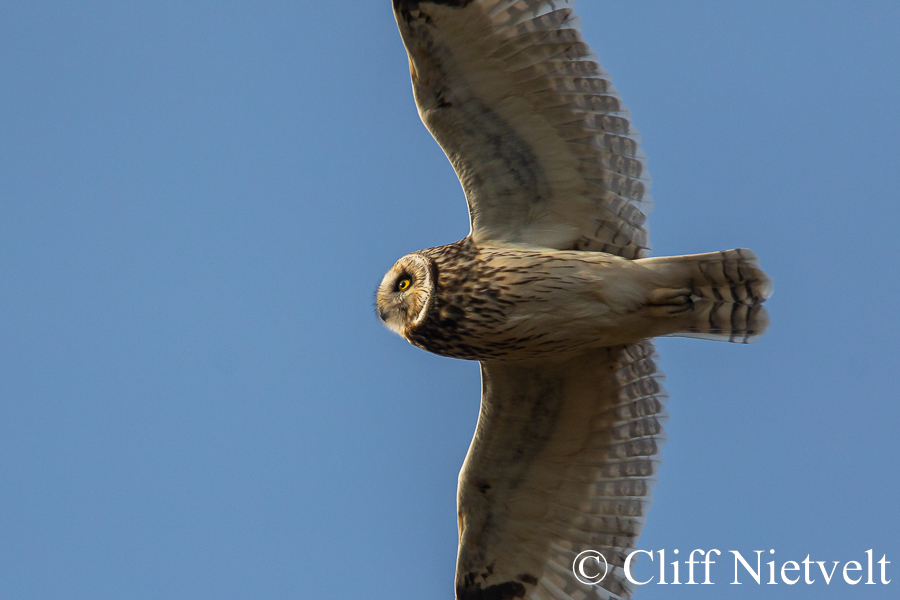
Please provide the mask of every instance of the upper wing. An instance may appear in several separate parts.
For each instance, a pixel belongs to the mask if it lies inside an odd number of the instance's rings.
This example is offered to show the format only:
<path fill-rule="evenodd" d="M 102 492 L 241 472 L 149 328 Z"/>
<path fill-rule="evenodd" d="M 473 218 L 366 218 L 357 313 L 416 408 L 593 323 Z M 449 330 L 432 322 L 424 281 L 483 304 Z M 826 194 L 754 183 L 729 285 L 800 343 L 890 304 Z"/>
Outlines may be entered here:
<path fill-rule="evenodd" d="M 483 399 L 476 432 L 460 475 L 459 510 L 460 543 L 456 579 L 458 600 L 482 598 L 521 598 L 548 600 L 630 598 L 633 586 L 624 578 L 623 563 L 643 527 L 660 458 L 666 400 L 651 341 L 633 345 L 599 349 L 553 364 L 482 363 Z M 580 583 L 573 576 L 573 559 L 588 548 L 604 554 L 611 571 L 597 587 Z M 589 574 L 599 566 L 588 561 L 585 571 Z"/>
<path fill-rule="evenodd" d="M 450 159 L 466 193 L 473 239 L 613 253 L 628 258 L 639 258 L 649 246 L 643 223 L 652 202 L 649 195 L 650 180 L 636 130 L 630 124 L 630 114 L 598 60 L 579 33 L 580 21 L 572 8 L 573 0 L 393 0 L 395 15 L 409 56 L 414 94 L 421 118 Z"/>

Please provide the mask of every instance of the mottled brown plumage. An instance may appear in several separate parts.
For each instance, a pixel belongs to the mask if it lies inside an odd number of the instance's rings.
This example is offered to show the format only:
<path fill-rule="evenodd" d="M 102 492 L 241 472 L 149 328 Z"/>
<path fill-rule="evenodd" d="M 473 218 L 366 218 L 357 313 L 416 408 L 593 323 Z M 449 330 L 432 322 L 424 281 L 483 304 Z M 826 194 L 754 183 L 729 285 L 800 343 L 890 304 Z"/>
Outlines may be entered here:
<path fill-rule="evenodd" d="M 645 258 L 650 243 L 644 224 L 652 202 L 647 164 L 628 109 L 581 34 L 572 0 L 393 0 L 394 13 L 409 57 L 412 86 L 421 119 L 443 149 L 462 183 L 469 209 L 471 233 L 462 241 L 405 255 L 388 271 L 377 291 L 378 317 L 412 344 L 439 355 L 481 361 L 482 405 L 475 434 L 460 475 L 458 497 L 459 548 L 456 577 L 456 599 L 608 600 L 630 598 L 634 590 L 622 568 L 645 523 L 665 437 L 665 395 L 651 337 L 677 335 L 741 342 L 752 341 L 766 329 L 767 315 L 761 305 L 771 293 L 771 284 L 748 249 L 675 257 Z M 576 579 L 572 560 L 587 548 L 600 552 L 611 566 L 607 578 L 594 584 Z"/>
<path fill-rule="evenodd" d="M 767 321 L 760 305 L 771 291 L 768 280 L 755 264 L 755 256 L 745 250 L 677 258 L 629 260 L 599 252 L 558 251 L 554 249 L 480 245 L 468 238 L 454 244 L 426 249 L 402 258 L 386 276 L 377 294 L 380 317 L 415 346 L 440 355 L 463 359 L 516 361 L 563 354 L 589 348 L 629 344 L 650 337 L 682 334 L 715 337 L 725 334 L 752 337 L 762 333 Z M 715 328 L 709 320 L 708 308 L 726 297 L 735 300 L 727 303 L 734 315 L 751 309 L 753 318 L 734 328 L 732 318 Z M 727 279 L 717 281 L 702 269 L 684 269 L 685 264 L 711 265 L 732 264 L 734 273 Z M 412 282 L 407 290 L 394 290 L 397 282 L 407 278 Z"/>

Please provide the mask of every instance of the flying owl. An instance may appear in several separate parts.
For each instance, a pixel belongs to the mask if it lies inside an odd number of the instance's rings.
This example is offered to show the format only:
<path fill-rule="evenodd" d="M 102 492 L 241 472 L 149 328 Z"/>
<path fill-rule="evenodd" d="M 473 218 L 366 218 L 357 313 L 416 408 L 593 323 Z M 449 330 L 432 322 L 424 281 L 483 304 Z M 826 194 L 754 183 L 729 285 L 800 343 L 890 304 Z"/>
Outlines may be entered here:
<path fill-rule="evenodd" d="M 404 255 L 386 274 L 376 293 L 379 319 L 411 343 L 439 355 L 480 361 L 483 392 L 477 428 L 459 477 L 458 498 L 459 548 L 455 583 L 457 600 L 630 598 L 635 588 L 625 577 L 624 564 L 645 522 L 660 461 L 666 397 L 651 337 L 675 335 L 747 343 L 762 334 L 768 324 L 763 304 L 773 289 L 752 251 L 742 249 L 678 257 L 645 258 L 649 248 L 645 217 L 652 204 L 647 163 L 628 110 L 581 34 L 573 0 L 393 0 L 393 9 L 409 58 L 413 91 L 421 119 L 448 156 L 463 186 L 469 210 L 471 233 L 461 241 Z M 608 575 L 596 584 L 580 581 L 572 571 L 576 556 L 588 549 L 600 552 L 609 565 Z"/>

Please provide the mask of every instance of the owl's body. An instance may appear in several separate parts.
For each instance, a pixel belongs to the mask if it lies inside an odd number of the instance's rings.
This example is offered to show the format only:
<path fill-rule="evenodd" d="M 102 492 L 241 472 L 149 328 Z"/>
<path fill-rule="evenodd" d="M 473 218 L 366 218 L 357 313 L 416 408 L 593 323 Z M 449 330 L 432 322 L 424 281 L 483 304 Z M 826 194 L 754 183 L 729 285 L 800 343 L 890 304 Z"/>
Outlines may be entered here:
<path fill-rule="evenodd" d="M 481 245 L 468 238 L 453 244 L 426 249 L 401 259 L 385 277 L 377 293 L 381 318 L 414 345 L 439 355 L 472 360 L 521 360 L 551 356 L 591 348 L 630 344 L 651 337 L 682 334 L 714 338 L 725 336 L 746 341 L 763 332 L 767 323 L 764 309 L 759 306 L 772 290 L 768 279 L 756 266 L 756 256 L 746 250 L 667 258 L 629 260 L 608 253 L 559 250 L 508 245 Z M 403 304 L 406 298 L 417 298 L 416 304 L 405 311 Z M 409 280 L 408 289 L 396 290 L 402 280 Z"/>
<path fill-rule="evenodd" d="M 482 403 L 475 434 L 459 477 L 458 507 L 459 549 L 456 570 L 456 599 L 625 600 L 635 589 L 625 569 L 646 519 L 661 458 L 667 399 L 651 337 L 673 335 L 741 342 L 752 341 L 766 329 L 767 317 L 761 305 L 771 293 L 771 284 L 748 249 L 666 258 L 645 258 L 649 245 L 645 221 L 652 203 L 646 156 L 620 96 L 582 36 L 572 0 L 392 0 L 395 16 L 408 55 L 414 96 L 421 119 L 444 150 L 463 185 L 472 229 L 462 242 L 415 252 L 400 259 L 383 279 L 376 296 L 379 318 L 411 343 L 436 354 L 481 361 Z M 595 551 L 610 565 L 605 577 L 587 581 L 578 576 L 579 556 Z"/>

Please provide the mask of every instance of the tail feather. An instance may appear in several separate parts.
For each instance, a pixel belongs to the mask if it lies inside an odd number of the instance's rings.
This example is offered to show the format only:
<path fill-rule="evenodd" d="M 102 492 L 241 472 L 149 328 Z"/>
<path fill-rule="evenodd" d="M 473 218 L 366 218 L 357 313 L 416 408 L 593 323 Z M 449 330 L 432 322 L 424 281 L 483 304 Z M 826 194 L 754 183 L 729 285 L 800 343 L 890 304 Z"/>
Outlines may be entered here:
<path fill-rule="evenodd" d="M 757 255 L 746 248 L 704 254 L 644 259 L 638 261 L 664 276 L 668 286 L 691 289 L 692 308 L 677 317 L 681 321 L 677 332 L 669 335 L 742 343 L 753 342 L 764 333 L 769 323 L 768 313 L 762 305 L 773 293 L 773 281 L 759 268 Z"/>
<path fill-rule="evenodd" d="M 685 331 L 673 334 L 675 336 L 696 338 L 737 343 L 753 343 L 765 332 L 769 324 L 768 311 L 759 304 L 742 304 L 730 302 L 719 302 L 702 299 L 695 302 L 692 317 L 686 327 Z"/>

